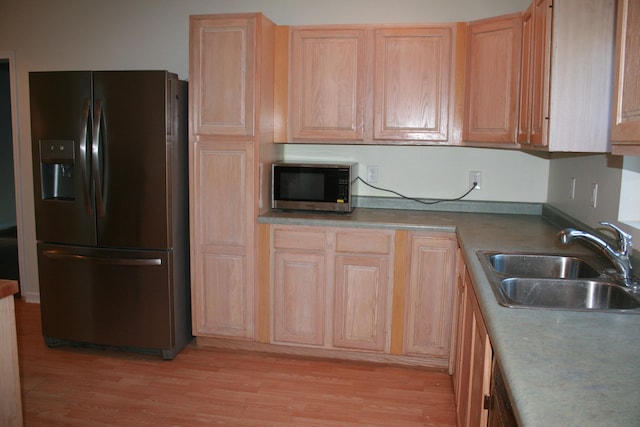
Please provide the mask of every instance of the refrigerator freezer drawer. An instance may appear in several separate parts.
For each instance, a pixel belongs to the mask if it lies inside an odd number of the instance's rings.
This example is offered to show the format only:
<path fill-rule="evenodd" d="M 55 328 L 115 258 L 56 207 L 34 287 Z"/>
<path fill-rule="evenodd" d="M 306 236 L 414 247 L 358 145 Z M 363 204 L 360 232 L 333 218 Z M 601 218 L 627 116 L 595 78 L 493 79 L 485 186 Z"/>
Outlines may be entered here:
<path fill-rule="evenodd" d="M 166 350 L 175 346 L 172 275 L 172 251 L 143 251 L 102 249 L 45 244 L 39 242 L 38 251 L 42 321 L 43 333 L 45 337 L 83 343 L 132 348 Z"/>

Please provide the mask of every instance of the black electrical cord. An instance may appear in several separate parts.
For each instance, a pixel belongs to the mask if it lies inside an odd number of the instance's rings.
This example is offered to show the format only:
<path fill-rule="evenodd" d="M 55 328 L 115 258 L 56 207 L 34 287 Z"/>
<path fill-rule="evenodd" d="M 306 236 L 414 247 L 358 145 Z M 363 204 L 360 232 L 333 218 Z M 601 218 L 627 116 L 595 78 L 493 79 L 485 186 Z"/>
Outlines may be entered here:
<path fill-rule="evenodd" d="M 462 199 L 472 192 L 478 184 L 474 182 L 472 187 L 461 196 L 456 198 L 450 199 L 441 199 L 429 202 L 424 201 L 419 199 L 407 196 L 393 190 L 383 188 L 375 186 L 367 182 L 358 176 L 352 183 L 358 180 L 362 182 L 366 185 L 377 190 L 388 192 L 392 193 L 402 198 L 414 201 L 422 204 L 429 205 L 444 202 L 458 201 Z"/>

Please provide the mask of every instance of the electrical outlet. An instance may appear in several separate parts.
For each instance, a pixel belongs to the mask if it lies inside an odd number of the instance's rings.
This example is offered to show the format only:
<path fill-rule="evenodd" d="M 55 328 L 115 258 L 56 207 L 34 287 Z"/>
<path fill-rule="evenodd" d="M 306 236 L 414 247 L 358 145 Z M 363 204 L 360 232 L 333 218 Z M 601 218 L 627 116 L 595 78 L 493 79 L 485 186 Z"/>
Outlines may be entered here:
<path fill-rule="evenodd" d="M 470 171 L 469 174 L 469 185 L 471 188 L 474 184 L 476 184 L 474 189 L 477 190 L 481 190 L 482 172 L 480 171 Z"/>
<path fill-rule="evenodd" d="M 575 177 L 571 177 L 573 178 L 570 178 L 569 189 L 569 199 L 573 200 L 574 198 L 575 200 L 576 181 L 576 179 Z"/>
<path fill-rule="evenodd" d="M 592 183 L 592 187 L 591 204 L 592 207 L 595 208 L 597 207 L 597 202 L 598 184 L 596 183 Z"/>
<path fill-rule="evenodd" d="M 373 184 L 378 182 L 379 171 L 379 167 L 377 166 L 367 166 L 367 182 Z"/>

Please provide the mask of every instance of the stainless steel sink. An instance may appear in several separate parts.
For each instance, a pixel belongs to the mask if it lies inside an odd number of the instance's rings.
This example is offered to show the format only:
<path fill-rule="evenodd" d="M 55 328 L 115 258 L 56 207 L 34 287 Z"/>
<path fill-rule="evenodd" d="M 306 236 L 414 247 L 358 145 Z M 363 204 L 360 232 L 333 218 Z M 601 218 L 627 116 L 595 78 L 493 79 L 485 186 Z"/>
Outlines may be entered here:
<path fill-rule="evenodd" d="M 632 291 L 615 283 L 614 279 L 608 275 L 606 261 L 601 258 L 585 255 L 550 254 L 542 253 L 502 253 L 491 251 L 479 251 L 478 256 L 499 304 L 512 308 L 528 308 L 582 311 L 601 311 L 640 314 L 640 293 Z"/>
<path fill-rule="evenodd" d="M 640 299 L 618 285 L 601 281 L 585 280 L 541 279 L 529 278 L 508 278 L 501 281 L 500 288 L 511 304 L 515 304 L 543 308 L 554 308 L 580 310 L 630 310 L 640 308 Z"/>
<path fill-rule="evenodd" d="M 595 278 L 601 275 L 593 266 L 583 259 L 572 256 L 559 255 L 531 254 L 501 253 L 489 256 L 489 261 L 494 270 L 499 273 L 507 275 L 543 278 L 564 278 L 568 279 L 577 278 Z"/>

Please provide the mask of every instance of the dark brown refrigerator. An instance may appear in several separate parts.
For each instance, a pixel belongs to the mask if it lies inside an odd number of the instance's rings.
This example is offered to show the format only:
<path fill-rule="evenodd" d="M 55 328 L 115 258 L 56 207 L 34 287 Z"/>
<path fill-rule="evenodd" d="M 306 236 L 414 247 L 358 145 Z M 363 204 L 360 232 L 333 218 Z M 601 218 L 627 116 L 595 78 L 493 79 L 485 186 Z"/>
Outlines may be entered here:
<path fill-rule="evenodd" d="M 43 334 L 48 345 L 85 344 L 157 353 L 170 360 L 191 340 L 189 258 L 186 82 L 165 71 L 71 71 L 67 72 L 31 72 L 29 76 L 37 247 Z"/>

